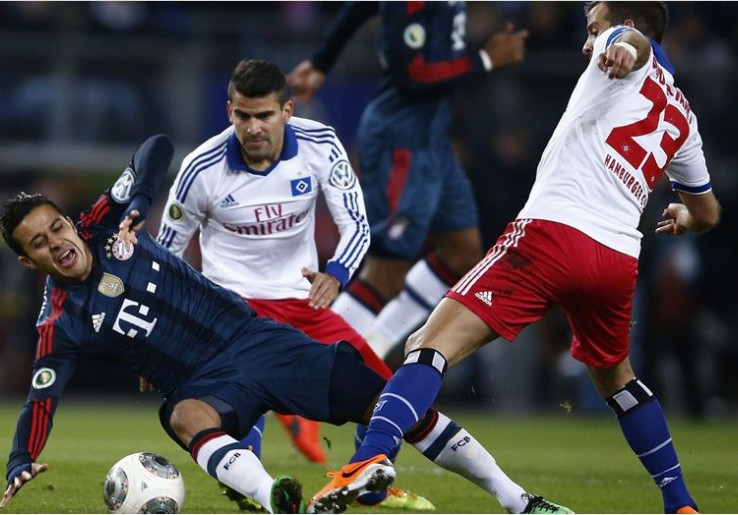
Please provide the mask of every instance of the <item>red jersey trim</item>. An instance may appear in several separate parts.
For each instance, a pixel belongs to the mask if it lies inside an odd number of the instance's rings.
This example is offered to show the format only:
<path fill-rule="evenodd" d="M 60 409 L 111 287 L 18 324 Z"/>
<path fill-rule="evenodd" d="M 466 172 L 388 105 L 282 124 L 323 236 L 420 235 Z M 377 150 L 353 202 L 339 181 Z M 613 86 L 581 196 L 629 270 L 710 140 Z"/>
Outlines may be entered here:
<path fill-rule="evenodd" d="M 423 55 L 419 55 L 410 62 L 409 69 L 409 74 L 412 80 L 418 83 L 431 83 L 438 82 L 449 79 L 471 72 L 473 68 L 471 61 L 467 56 L 461 57 L 453 60 L 427 64 Z"/>
<path fill-rule="evenodd" d="M 407 7 L 406 12 L 409 17 L 421 11 L 425 8 L 425 1 L 407 1 Z"/>
<path fill-rule="evenodd" d="M 51 314 L 42 324 L 39 328 L 39 340 L 37 345 L 36 358 L 37 360 L 53 351 L 53 344 L 54 324 L 61 314 L 63 305 L 67 297 L 68 293 L 64 290 L 52 286 L 51 297 L 51 301 L 52 309 Z"/>

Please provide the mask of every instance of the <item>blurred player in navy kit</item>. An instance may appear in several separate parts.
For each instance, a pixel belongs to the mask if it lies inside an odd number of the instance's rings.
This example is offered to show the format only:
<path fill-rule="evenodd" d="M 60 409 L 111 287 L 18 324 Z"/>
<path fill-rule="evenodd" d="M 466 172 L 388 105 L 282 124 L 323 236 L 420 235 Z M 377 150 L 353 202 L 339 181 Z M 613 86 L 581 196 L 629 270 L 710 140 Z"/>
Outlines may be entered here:
<path fill-rule="evenodd" d="M 479 48 L 469 48 L 466 39 L 466 7 L 464 2 L 412 2 L 349 2 L 339 13 L 323 43 L 310 59 L 299 64 L 288 77 L 296 101 L 308 101 L 321 86 L 344 46 L 356 29 L 374 15 L 381 16 L 380 51 L 384 72 L 379 86 L 364 113 L 358 131 L 358 146 L 362 185 L 372 236 L 371 246 L 359 275 L 337 299 L 332 307 L 366 337 L 379 356 L 384 358 L 393 346 L 424 320 L 443 295 L 483 255 L 476 204 L 469 182 L 454 155 L 446 134 L 451 118 L 451 101 L 455 84 L 463 79 L 516 63 L 523 59 L 527 31 L 515 32 L 511 24 L 491 37 Z M 434 251 L 418 261 L 427 239 L 434 244 Z"/>
<path fill-rule="evenodd" d="M 160 410 L 161 423 L 169 435 L 187 451 L 205 472 L 273 512 L 296 513 L 305 511 L 300 484 L 288 476 L 271 477 L 253 452 L 239 441 L 267 409 L 333 423 L 367 422 L 385 380 L 364 363 L 358 350 L 343 341 L 331 346 L 319 343 L 292 327 L 257 315 L 240 296 L 212 282 L 156 242 L 148 232 L 140 231 L 152 199 L 171 162 L 174 150 L 166 136 L 156 136 L 144 142 L 119 180 L 82 214 L 76 227 L 46 196 L 20 194 L 6 202 L 0 221 L 4 240 L 17 253 L 20 264 L 48 273 L 42 309 L 37 324 L 39 336 L 30 391 L 18 420 L 7 467 L 7 487 L 0 503 L 3 509 L 22 486 L 49 468 L 37 460 L 46 445 L 60 398 L 83 353 L 121 362 L 158 388 L 165 400 Z M 431 407 L 405 439 L 432 461 L 477 483 L 511 512 L 546 513 L 563 508 L 528 493 L 507 477 L 492 457 L 468 432 Z M 386 490 L 388 478 L 363 489 L 375 493 Z"/>

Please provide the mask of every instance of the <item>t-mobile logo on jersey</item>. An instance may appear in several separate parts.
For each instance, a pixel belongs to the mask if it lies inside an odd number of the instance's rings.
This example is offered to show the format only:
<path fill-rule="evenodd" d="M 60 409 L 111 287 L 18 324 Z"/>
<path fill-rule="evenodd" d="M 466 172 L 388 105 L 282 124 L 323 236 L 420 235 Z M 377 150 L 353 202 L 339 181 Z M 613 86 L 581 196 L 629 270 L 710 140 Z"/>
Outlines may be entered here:
<path fill-rule="evenodd" d="M 126 335 L 131 338 L 135 338 L 138 334 L 138 329 L 130 328 L 125 332 L 120 325 L 121 321 L 125 322 L 141 330 L 145 331 L 146 338 L 151 334 L 158 318 L 154 318 L 151 322 L 134 314 L 126 311 L 128 307 L 138 307 L 138 315 L 145 317 L 148 315 L 150 307 L 128 299 L 125 298 L 114 323 L 113 328 L 118 333 Z"/>

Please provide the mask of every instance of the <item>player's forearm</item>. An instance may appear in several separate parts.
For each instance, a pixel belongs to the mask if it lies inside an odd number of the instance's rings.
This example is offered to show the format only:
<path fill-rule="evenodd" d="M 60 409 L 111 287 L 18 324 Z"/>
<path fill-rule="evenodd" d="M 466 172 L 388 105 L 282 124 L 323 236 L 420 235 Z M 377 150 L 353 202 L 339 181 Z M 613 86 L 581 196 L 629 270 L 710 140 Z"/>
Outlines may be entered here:
<path fill-rule="evenodd" d="M 634 64 L 632 70 L 637 70 L 642 68 L 648 61 L 651 51 L 651 47 L 649 39 L 636 29 L 631 29 L 623 31 L 615 40 L 615 42 L 625 43 L 632 46 L 635 50 L 636 54 L 636 59 Z"/>
<path fill-rule="evenodd" d="M 24 406 L 19 416 L 6 470 L 6 479 L 10 480 L 20 470 L 31 465 L 44 448 L 46 442 L 52 426 L 53 409 L 56 403 L 50 399 L 28 401 Z"/>
<path fill-rule="evenodd" d="M 378 2 L 368 2 L 358 1 L 356 2 L 348 2 L 338 13 L 319 48 L 315 52 L 310 59 L 315 69 L 327 74 L 336 62 L 346 44 L 361 25 L 367 20 L 379 12 Z"/>
<path fill-rule="evenodd" d="M 161 134 L 150 137 L 137 149 L 132 159 L 130 167 L 135 175 L 135 181 L 131 191 L 131 201 L 128 210 L 137 209 L 141 214 L 140 218 L 145 218 L 148 208 L 159 189 L 161 182 L 168 171 L 174 152 L 173 145 L 167 136 Z"/>

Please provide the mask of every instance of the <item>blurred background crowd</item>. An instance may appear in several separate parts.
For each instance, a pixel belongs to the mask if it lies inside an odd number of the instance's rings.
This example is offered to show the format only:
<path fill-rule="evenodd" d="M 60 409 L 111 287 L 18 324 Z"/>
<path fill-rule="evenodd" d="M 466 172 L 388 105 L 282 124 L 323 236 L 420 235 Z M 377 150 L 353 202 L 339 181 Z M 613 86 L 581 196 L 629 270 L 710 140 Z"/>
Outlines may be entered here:
<path fill-rule="evenodd" d="M 19 190 L 47 192 L 72 215 L 92 202 L 123 170 L 137 144 L 152 133 L 167 132 L 176 145 L 175 165 L 200 142 L 226 128 L 226 88 L 231 70 L 242 57 L 273 60 L 286 72 L 311 54 L 341 3 L 332 2 L 27 2 L 0 2 L 0 200 Z M 738 279 L 734 258 L 738 245 L 738 173 L 732 121 L 738 117 L 738 2 L 679 2 L 670 4 L 671 22 L 663 46 L 677 70 L 677 82 L 698 116 L 714 187 L 723 208 L 723 223 L 709 235 L 671 239 L 652 235 L 663 208 L 677 198 L 664 179 L 655 189 L 642 220 L 643 250 L 633 326 L 633 360 L 636 372 L 658 391 L 667 412 L 696 418 L 738 416 Z M 525 63 L 464 84 L 457 91 L 452 136 L 459 156 L 476 190 L 485 245 L 489 246 L 524 204 L 542 151 L 560 117 L 586 60 L 580 51 L 586 35 L 582 2 L 474 2 L 469 5 L 468 31 L 471 39 L 481 41 L 509 20 L 530 32 Z M 555 312 L 524 332 L 514 345 L 498 341 L 450 373 L 442 396 L 445 401 L 509 412 L 564 410 L 582 414 L 606 409 L 589 384 L 584 368 L 568 356 L 569 332 L 562 314 Z M 35 326 L 44 278 L 15 265 L 15 255 L 0 242 L 0 400 L 21 399 L 27 390 L 36 339 Z M 370 22 L 353 39 L 315 101 L 298 109 L 296 114 L 333 124 L 351 155 L 358 120 L 381 71 L 376 53 L 376 26 Z M 136 391 L 137 380 L 118 371 L 113 364 L 88 361 L 69 388 L 81 394 Z M 322 212 L 318 232 L 324 258 L 332 252 L 336 239 L 328 214 Z M 155 234 L 167 184 L 148 224 Z M 191 249 L 190 260 L 198 263 L 197 249 Z"/>

